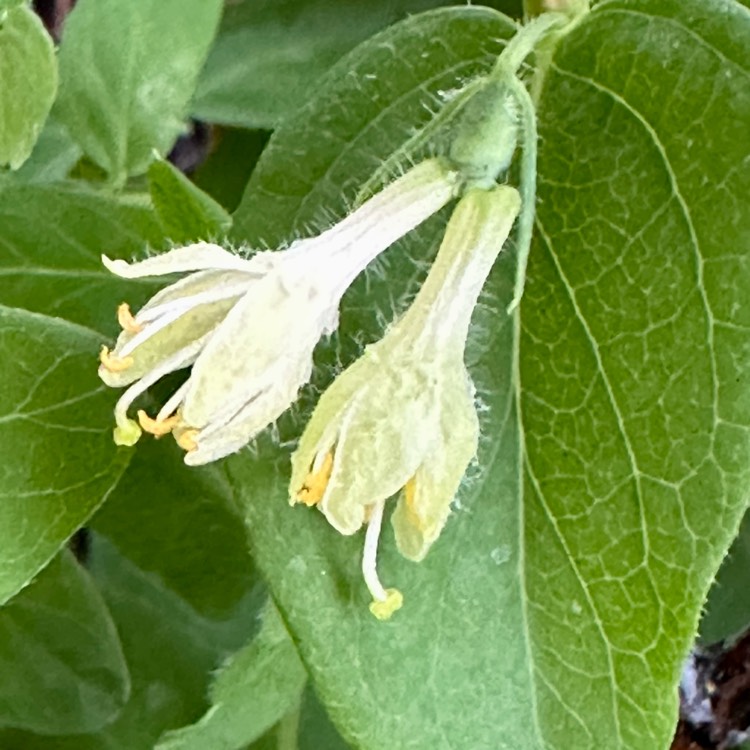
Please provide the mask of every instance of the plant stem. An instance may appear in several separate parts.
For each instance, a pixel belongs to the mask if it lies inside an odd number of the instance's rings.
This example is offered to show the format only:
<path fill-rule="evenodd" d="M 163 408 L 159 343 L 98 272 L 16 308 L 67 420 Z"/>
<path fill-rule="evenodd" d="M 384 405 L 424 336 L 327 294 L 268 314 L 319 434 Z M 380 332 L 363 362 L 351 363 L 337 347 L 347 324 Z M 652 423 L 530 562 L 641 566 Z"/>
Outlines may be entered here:
<path fill-rule="evenodd" d="M 277 740 L 277 750 L 298 750 L 298 744 L 299 725 L 301 710 L 301 698 L 296 706 L 283 717 L 279 722 L 277 726 L 276 736 Z"/>

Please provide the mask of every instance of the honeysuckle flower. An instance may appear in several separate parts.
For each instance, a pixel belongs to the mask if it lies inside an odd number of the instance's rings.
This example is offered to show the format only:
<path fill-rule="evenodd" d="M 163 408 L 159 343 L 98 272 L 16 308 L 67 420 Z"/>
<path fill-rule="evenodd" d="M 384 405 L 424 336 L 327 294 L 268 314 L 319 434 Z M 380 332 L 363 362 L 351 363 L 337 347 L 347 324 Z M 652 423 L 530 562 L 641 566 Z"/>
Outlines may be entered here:
<path fill-rule="evenodd" d="M 292 458 L 290 502 L 317 506 L 336 530 L 348 536 L 367 524 L 362 566 L 364 579 L 373 597 L 371 612 L 383 620 L 402 605 L 399 590 L 383 588 L 376 571 L 376 553 L 385 501 L 400 491 L 392 522 L 398 548 L 403 555 L 417 562 L 422 559 L 445 525 L 452 502 L 467 467 L 476 452 L 479 430 L 474 400 L 474 388 L 464 363 L 464 351 L 472 313 L 484 281 L 507 237 L 521 205 L 517 190 L 503 185 L 490 190 L 472 189 L 463 197 L 453 213 L 433 267 L 410 308 L 377 343 L 367 347 L 363 355 L 333 381 L 319 401 Z"/>
<path fill-rule="evenodd" d="M 277 418 L 296 399 L 299 388 L 310 378 L 313 349 L 322 335 L 332 332 L 337 326 L 339 300 L 357 275 L 383 250 L 445 205 L 459 190 L 459 175 L 433 158 L 416 166 L 331 228 L 316 237 L 295 241 L 285 251 L 259 252 L 248 260 L 210 243 L 197 243 L 134 263 L 102 257 L 106 268 L 125 279 L 177 273 L 190 274 L 159 292 L 134 316 L 125 303 L 117 311 L 122 330 L 113 349 L 101 348 L 99 375 L 108 386 L 128 388 L 115 406 L 115 443 L 132 446 L 144 430 L 159 436 L 171 432 L 186 453 L 185 462 L 191 466 L 207 463 L 236 451 Z M 191 365 L 191 374 L 153 418 L 140 410 L 137 422 L 127 414 L 135 399 L 164 375 Z"/>

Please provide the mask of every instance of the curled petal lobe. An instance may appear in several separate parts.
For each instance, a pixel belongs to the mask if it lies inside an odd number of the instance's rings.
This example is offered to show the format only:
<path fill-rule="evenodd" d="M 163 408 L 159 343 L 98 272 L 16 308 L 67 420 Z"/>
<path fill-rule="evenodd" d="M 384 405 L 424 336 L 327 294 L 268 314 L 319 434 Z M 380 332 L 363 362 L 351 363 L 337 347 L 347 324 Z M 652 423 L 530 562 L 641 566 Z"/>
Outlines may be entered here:
<path fill-rule="evenodd" d="M 119 259 L 113 260 L 102 254 L 102 262 L 109 271 L 121 277 L 131 279 L 177 273 L 184 273 L 205 270 L 246 270 L 249 261 L 214 244 L 202 242 L 174 249 L 137 262 L 130 263 Z"/>

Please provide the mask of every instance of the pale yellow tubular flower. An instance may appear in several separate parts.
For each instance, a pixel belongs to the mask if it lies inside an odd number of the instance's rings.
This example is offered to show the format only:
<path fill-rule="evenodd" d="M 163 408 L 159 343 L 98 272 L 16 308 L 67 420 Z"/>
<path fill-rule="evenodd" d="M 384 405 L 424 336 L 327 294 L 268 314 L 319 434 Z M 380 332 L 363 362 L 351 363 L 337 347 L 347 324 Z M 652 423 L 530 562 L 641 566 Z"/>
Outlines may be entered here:
<path fill-rule="evenodd" d="M 114 387 L 130 386 L 117 404 L 115 441 L 132 446 L 144 429 L 158 436 L 171 431 L 180 446 L 186 450 L 186 464 L 200 465 L 236 452 L 289 407 L 311 375 L 313 349 L 322 335 L 331 333 L 337 327 L 339 301 L 352 281 L 379 253 L 445 205 L 459 190 L 459 176 L 435 158 L 415 166 L 330 229 L 313 238 L 296 241 L 287 250 L 257 253 L 248 260 L 209 243 L 185 246 L 135 264 L 103 259 L 110 271 L 127 278 L 187 272 L 188 276 L 159 292 L 135 316 L 122 304 L 117 315 L 123 329 L 113 350 L 102 350 L 100 374 L 105 383 Z M 154 417 L 141 412 L 138 424 L 127 415 L 134 400 L 164 374 L 192 365 L 190 376 Z"/>
<path fill-rule="evenodd" d="M 399 591 L 381 586 L 374 563 L 384 504 L 389 497 L 401 492 L 392 520 L 400 552 L 412 560 L 421 560 L 444 526 L 463 475 L 476 452 L 479 430 L 472 383 L 462 360 L 473 309 L 486 278 L 509 233 L 520 208 L 520 199 L 515 189 L 503 185 L 490 190 L 472 189 L 462 198 L 452 215 L 434 265 L 410 308 L 379 342 L 368 347 L 362 357 L 345 370 L 323 394 L 292 458 L 290 501 L 317 505 L 334 528 L 343 534 L 351 534 L 367 523 L 363 575 L 373 598 L 372 613 L 384 620 L 402 604 Z"/>
<path fill-rule="evenodd" d="M 278 259 L 276 267 L 235 306 L 194 365 L 179 416 L 186 427 L 196 429 L 196 449 L 188 453 L 185 460 L 190 465 L 203 464 L 238 450 L 288 408 L 311 375 L 313 350 L 322 335 L 332 333 L 338 325 L 338 309 L 342 295 L 362 270 L 382 251 L 444 206 L 457 192 L 459 176 L 437 160 L 428 160 L 413 168 L 338 223 L 317 237 L 295 242 L 288 250 L 273 255 Z"/>

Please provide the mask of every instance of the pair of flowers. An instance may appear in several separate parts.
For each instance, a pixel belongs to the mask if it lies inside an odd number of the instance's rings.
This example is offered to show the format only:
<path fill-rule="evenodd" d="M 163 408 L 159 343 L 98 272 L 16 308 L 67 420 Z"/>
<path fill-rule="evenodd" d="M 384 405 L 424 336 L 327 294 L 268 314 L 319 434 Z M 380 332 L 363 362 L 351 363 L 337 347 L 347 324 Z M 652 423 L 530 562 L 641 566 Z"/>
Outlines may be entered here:
<path fill-rule="evenodd" d="M 134 316 L 124 303 L 117 312 L 123 330 L 112 352 L 103 346 L 99 374 L 107 386 L 128 387 L 116 405 L 114 441 L 133 446 L 144 430 L 158 436 L 171 433 L 186 452 L 187 465 L 204 464 L 237 451 L 288 408 L 311 375 L 313 350 L 322 335 L 336 330 L 340 300 L 351 283 L 376 256 L 463 191 L 461 176 L 440 160 L 432 158 L 416 166 L 327 231 L 314 238 L 296 241 L 284 251 L 257 253 L 248 260 L 207 242 L 180 248 L 134 263 L 102 258 L 109 271 L 126 278 L 189 272 L 188 276 L 159 292 Z M 362 573 L 373 597 L 372 612 L 383 620 L 402 604 L 401 593 L 381 586 L 376 570 L 377 543 L 386 499 L 402 492 L 392 517 L 398 548 L 408 559 L 421 560 L 444 525 L 463 474 L 476 451 L 479 430 L 474 403 L 474 390 L 462 359 L 471 315 L 484 281 L 518 214 L 521 199 L 512 187 L 468 188 L 456 207 L 430 273 L 408 311 L 324 392 L 292 458 L 290 502 L 317 505 L 337 531 L 350 535 L 367 524 Z M 135 399 L 165 374 L 193 365 L 190 376 L 153 418 L 140 410 L 135 421 L 127 414 Z"/>

